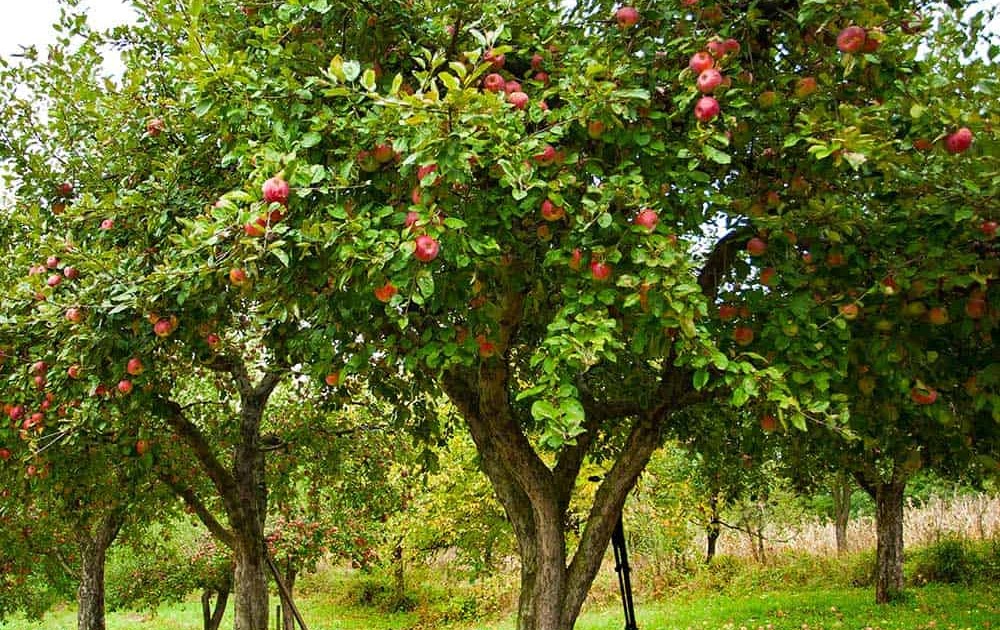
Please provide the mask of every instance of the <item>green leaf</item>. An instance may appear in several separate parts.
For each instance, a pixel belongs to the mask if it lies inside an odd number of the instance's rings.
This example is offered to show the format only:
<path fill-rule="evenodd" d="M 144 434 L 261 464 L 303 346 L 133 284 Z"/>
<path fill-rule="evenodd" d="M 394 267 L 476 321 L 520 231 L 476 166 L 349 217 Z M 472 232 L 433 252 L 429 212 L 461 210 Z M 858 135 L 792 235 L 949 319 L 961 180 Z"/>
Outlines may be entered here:
<path fill-rule="evenodd" d="M 342 64 L 342 73 L 345 80 L 350 82 L 356 80 L 361 73 L 361 66 L 359 62 L 355 61 L 344 61 Z"/>
<path fill-rule="evenodd" d="M 275 248 L 270 251 L 285 267 L 289 266 L 290 262 L 288 254 L 283 250 L 279 248 Z"/>
<path fill-rule="evenodd" d="M 369 91 L 374 91 L 376 86 L 376 78 L 375 73 L 373 69 L 369 68 L 364 71 L 362 78 L 361 83 L 364 88 Z"/>
<path fill-rule="evenodd" d="M 709 375 L 706 369 L 700 369 L 695 372 L 693 382 L 695 389 L 700 390 L 706 385 L 709 379 Z"/>
<path fill-rule="evenodd" d="M 443 72 L 439 74 L 439 78 L 444 86 L 451 91 L 460 91 L 460 86 L 459 82 L 457 78 L 451 74 L 447 72 Z"/>
<path fill-rule="evenodd" d="M 197 19 L 202 12 L 204 7 L 204 0 L 192 0 L 190 6 L 189 11 L 191 15 L 192 19 Z"/>
<path fill-rule="evenodd" d="M 706 143 L 703 147 L 703 152 L 705 156 L 714 162 L 719 164 L 726 165 L 731 163 L 731 157 L 726 153 Z"/>
<path fill-rule="evenodd" d="M 328 12 L 331 7 L 328 0 L 312 0 L 308 5 L 310 9 L 319 13 L 324 14 Z"/>
<path fill-rule="evenodd" d="M 200 101 L 196 107 L 194 113 L 197 118 L 201 118 L 208 114 L 214 105 L 214 100 L 210 99 L 205 99 Z"/>
<path fill-rule="evenodd" d="M 300 141 L 300 145 L 304 148 L 309 148 L 318 145 L 322 140 L 322 136 L 317 132 L 308 132 L 303 135 Z"/>

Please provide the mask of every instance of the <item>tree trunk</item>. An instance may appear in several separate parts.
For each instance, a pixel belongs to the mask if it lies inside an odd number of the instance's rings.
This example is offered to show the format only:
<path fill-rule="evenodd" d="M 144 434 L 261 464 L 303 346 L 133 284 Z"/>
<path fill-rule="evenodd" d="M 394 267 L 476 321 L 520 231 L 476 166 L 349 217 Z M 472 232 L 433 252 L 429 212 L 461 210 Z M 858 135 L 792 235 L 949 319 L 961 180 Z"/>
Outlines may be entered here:
<path fill-rule="evenodd" d="M 836 476 L 831 489 L 832 493 L 836 543 L 838 554 L 844 554 L 848 551 L 847 530 L 850 515 L 852 488 L 849 477 L 842 473 Z"/>
<path fill-rule="evenodd" d="M 903 590 L 903 569 L 904 551 L 903 528 L 903 513 L 905 481 L 896 481 L 889 483 L 880 483 L 875 486 L 874 497 L 876 505 L 877 549 L 876 568 L 876 602 L 880 604 L 888 603 L 900 597 Z"/>
<path fill-rule="evenodd" d="M 230 591 L 228 586 L 222 586 L 218 591 L 210 590 L 205 590 L 202 595 L 203 621 L 204 630 L 218 630 L 223 619 L 227 605 Z M 216 596 L 216 602 L 213 610 L 212 603 L 213 594 Z"/>
<path fill-rule="evenodd" d="M 294 586 L 298 572 L 290 560 L 286 567 L 284 578 L 284 584 L 288 593 L 289 598 L 294 598 Z M 282 622 L 284 630 L 296 630 L 297 624 L 293 610 L 286 602 L 282 607 Z"/>
<path fill-rule="evenodd" d="M 268 604 L 268 588 L 267 567 L 263 552 L 263 543 L 261 538 L 251 540 L 238 540 L 235 556 L 235 630 L 268 630 L 269 611 Z"/>
<path fill-rule="evenodd" d="M 107 551 L 119 532 L 123 523 L 123 514 L 116 510 L 106 516 L 98 523 L 96 532 L 81 533 L 79 541 L 81 550 L 82 570 L 77 596 L 78 600 L 77 630 L 106 630 L 105 609 L 105 568 Z"/>
<path fill-rule="evenodd" d="M 718 501 L 718 496 L 714 493 L 709 502 L 710 510 L 710 520 L 706 530 L 707 535 L 706 564 L 710 564 L 716 554 L 717 546 L 717 542 L 721 534 L 721 524 L 719 516 Z"/>
<path fill-rule="evenodd" d="M 404 551 L 402 540 L 398 540 L 393 552 L 394 602 L 394 608 L 400 610 L 406 605 L 405 580 Z"/>

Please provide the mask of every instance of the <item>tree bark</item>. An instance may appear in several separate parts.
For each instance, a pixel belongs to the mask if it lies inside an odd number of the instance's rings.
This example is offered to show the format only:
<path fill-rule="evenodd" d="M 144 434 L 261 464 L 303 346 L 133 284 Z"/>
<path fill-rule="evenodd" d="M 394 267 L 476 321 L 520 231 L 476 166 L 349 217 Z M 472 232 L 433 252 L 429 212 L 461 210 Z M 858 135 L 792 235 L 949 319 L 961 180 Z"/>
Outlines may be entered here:
<path fill-rule="evenodd" d="M 896 481 L 877 484 L 874 489 L 874 498 L 876 505 L 877 548 L 876 565 L 876 603 L 883 604 L 898 599 L 903 591 L 903 563 L 904 559 L 903 516 L 905 481 Z"/>
<path fill-rule="evenodd" d="M 218 591 L 210 590 L 205 590 L 202 595 L 203 621 L 204 630 L 218 630 L 222 621 L 227 607 L 230 590 L 228 586 L 221 586 Z M 217 596 L 213 610 L 212 601 L 213 595 Z"/>
<path fill-rule="evenodd" d="M 117 536 L 124 522 L 123 512 L 115 510 L 102 518 L 93 532 L 81 532 L 79 540 L 82 564 L 82 572 L 77 594 L 78 600 L 77 630 L 105 630 L 106 626 L 105 607 L 105 570 L 107 550 Z"/>
<path fill-rule="evenodd" d="M 836 476 L 831 489 L 832 493 L 836 543 L 838 554 L 844 554 L 848 552 L 847 529 L 850 515 L 851 499 L 853 488 L 848 475 L 840 473 Z"/>
<path fill-rule="evenodd" d="M 705 564 L 710 564 L 716 554 L 717 546 L 717 542 L 721 534 L 721 525 L 718 504 L 718 496 L 714 493 L 709 502 L 710 512 L 709 516 L 710 520 L 706 528 L 707 539 Z"/>

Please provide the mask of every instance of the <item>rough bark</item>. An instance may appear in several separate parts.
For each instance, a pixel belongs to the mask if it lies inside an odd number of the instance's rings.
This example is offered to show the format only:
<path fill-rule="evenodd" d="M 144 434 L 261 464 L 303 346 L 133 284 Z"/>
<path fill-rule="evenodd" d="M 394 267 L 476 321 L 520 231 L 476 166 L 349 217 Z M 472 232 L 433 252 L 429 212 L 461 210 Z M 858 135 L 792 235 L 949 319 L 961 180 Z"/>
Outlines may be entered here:
<path fill-rule="evenodd" d="M 903 590 L 903 563 L 904 559 L 903 516 L 905 482 L 894 482 L 878 484 L 875 488 L 877 543 L 876 570 L 876 603 L 883 604 L 898 599 Z"/>
<path fill-rule="evenodd" d="M 101 519 L 93 531 L 80 533 L 78 540 L 81 552 L 82 568 L 77 595 L 78 599 L 78 607 L 77 624 L 78 630 L 106 630 L 105 607 L 105 570 L 107 550 L 117 536 L 124 521 L 123 512 L 116 510 Z"/>
<path fill-rule="evenodd" d="M 716 554 L 717 546 L 717 542 L 721 534 L 721 525 L 718 502 L 718 496 L 713 494 L 709 501 L 710 513 L 710 521 L 706 528 L 707 541 L 706 550 L 706 558 L 705 563 L 710 564 Z"/>

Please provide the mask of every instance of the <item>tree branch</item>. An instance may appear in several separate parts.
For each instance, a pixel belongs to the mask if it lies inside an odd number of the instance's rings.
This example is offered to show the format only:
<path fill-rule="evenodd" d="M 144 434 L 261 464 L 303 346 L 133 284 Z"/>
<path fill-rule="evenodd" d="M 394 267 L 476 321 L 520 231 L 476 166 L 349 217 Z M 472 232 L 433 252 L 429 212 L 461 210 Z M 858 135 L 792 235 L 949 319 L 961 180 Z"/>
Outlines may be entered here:
<path fill-rule="evenodd" d="M 179 484 L 164 473 L 159 473 L 159 478 L 165 484 L 192 509 L 201 521 L 218 540 L 231 549 L 235 548 L 235 537 L 227 528 L 222 525 L 200 500 L 191 488 Z"/>
<path fill-rule="evenodd" d="M 732 230 L 722 237 L 715 245 L 713 250 L 706 260 L 698 276 L 698 283 L 709 302 L 714 301 L 718 293 L 719 288 L 731 268 L 734 261 L 736 252 L 743 248 L 749 236 L 746 229 Z"/>

